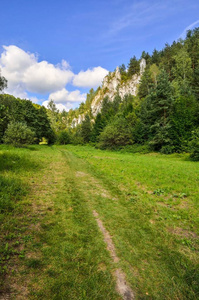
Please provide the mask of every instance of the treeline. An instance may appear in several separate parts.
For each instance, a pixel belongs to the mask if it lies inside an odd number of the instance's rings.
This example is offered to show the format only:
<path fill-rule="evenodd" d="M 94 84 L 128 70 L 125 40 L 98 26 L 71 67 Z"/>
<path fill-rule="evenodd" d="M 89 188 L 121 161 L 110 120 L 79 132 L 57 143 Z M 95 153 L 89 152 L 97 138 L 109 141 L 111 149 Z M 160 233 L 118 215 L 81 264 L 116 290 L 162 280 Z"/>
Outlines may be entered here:
<path fill-rule="evenodd" d="M 68 128 L 68 139 L 72 143 L 86 143 L 90 142 L 103 149 L 108 148 L 112 149 L 119 148 L 130 145 L 141 145 L 141 147 L 146 148 L 164 153 L 169 153 L 187 151 L 196 144 L 197 138 L 199 134 L 199 27 L 192 31 L 188 31 L 185 40 L 180 40 L 170 45 L 166 44 L 164 49 L 160 51 L 154 50 L 152 55 L 143 51 L 141 58 L 145 58 L 147 65 L 139 86 L 138 95 L 134 97 L 128 94 L 123 100 L 117 95 L 112 103 L 107 97 L 103 100 L 102 110 L 93 121 L 92 113 L 87 106 L 86 111 L 85 119 L 81 124 L 74 128 Z M 134 57 L 131 58 L 127 68 L 123 64 L 120 69 L 124 81 L 134 74 L 139 72 L 139 61 Z M 92 91 L 90 98 L 95 93 Z"/>
<path fill-rule="evenodd" d="M 4 142 L 7 143 L 19 144 L 34 143 L 39 143 L 44 138 L 50 143 L 55 142 L 55 135 L 53 131 L 48 117 L 46 108 L 42 106 L 33 103 L 29 100 L 22 100 L 11 95 L 5 94 L 1 94 L 0 97 L 0 143 Z"/>

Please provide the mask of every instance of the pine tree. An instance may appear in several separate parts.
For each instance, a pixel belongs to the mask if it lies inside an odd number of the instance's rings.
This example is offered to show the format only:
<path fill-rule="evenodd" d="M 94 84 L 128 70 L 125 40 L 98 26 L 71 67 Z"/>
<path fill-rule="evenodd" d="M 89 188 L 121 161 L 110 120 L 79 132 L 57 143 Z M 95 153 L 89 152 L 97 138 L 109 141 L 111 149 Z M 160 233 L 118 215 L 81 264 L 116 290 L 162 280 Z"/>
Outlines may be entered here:
<path fill-rule="evenodd" d="M 84 142 L 87 143 L 90 141 L 91 135 L 91 123 L 89 115 L 88 114 L 85 116 L 85 120 L 82 122 L 81 129 L 81 137 L 82 137 Z"/>

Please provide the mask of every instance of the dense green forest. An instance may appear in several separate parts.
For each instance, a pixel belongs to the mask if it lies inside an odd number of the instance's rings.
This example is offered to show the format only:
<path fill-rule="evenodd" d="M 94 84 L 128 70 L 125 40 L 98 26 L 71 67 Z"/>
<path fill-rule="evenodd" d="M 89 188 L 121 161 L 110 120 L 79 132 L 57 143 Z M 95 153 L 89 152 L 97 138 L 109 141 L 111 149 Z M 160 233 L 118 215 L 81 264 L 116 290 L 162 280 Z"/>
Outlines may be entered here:
<path fill-rule="evenodd" d="M 123 64 L 120 68 L 122 81 L 126 81 L 135 74 L 139 73 L 139 63 L 142 57 L 146 59 L 146 67 L 139 86 L 137 96 L 127 95 L 122 99 L 117 94 L 112 102 L 106 97 L 104 98 L 101 111 L 94 119 L 91 109 L 91 102 L 100 88 L 95 92 L 92 88 L 87 95 L 86 102 L 80 104 L 79 108 L 65 112 L 59 112 L 52 100 L 47 109 L 34 104 L 27 100 L 21 100 L 9 95 L 0 94 L 0 142 L 10 143 L 8 125 L 14 128 L 17 122 L 27 126 L 34 134 L 34 142 L 38 143 L 44 138 L 50 143 L 56 142 L 60 144 L 83 144 L 90 143 L 102 149 L 119 149 L 125 147 L 131 151 L 137 150 L 142 151 L 160 151 L 165 154 L 174 152 L 191 151 L 193 159 L 199 159 L 199 36 L 199 28 L 187 32 L 186 39 L 176 41 L 171 45 L 166 44 L 163 50 L 159 51 L 155 49 L 151 55 L 143 51 L 140 59 L 132 56 L 127 67 Z M 84 113 L 85 117 L 83 122 L 75 127 L 71 125 L 74 118 Z M 0 86 L 2 90 L 6 85 L 6 79 L 1 77 Z"/>

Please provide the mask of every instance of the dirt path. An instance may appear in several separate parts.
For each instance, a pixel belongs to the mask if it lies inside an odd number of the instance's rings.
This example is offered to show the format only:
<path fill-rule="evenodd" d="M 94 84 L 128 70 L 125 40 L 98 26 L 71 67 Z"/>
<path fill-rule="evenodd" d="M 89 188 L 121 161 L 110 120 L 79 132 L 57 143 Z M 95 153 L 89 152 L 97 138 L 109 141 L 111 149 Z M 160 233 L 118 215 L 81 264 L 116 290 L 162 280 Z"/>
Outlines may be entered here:
<path fill-rule="evenodd" d="M 102 233 L 104 240 L 107 246 L 107 250 L 109 251 L 110 255 L 115 266 L 114 274 L 114 278 L 116 282 L 116 290 L 121 296 L 123 300 L 131 300 L 135 299 L 134 293 L 127 282 L 125 273 L 121 270 L 123 269 L 117 267 L 117 265 L 120 260 L 116 253 L 116 250 L 110 234 L 104 226 L 102 221 L 100 220 L 99 215 L 92 207 L 92 202 L 90 197 L 99 196 L 108 199 L 112 201 L 117 201 L 117 197 L 112 195 L 111 191 L 109 191 L 106 186 L 105 188 L 99 178 L 95 177 L 87 172 L 83 172 L 82 169 L 78 170 L 78 164 L 75 165 L 75 170 L 73 169 L 73 173 L 75 171 L 75 176 L 77 179 L 77 185 L 83 183 L 86 188 L 83 192 L 86 196 L 90 198 L 89 205 L 90 209 L 91 209 L 96 221 L 99 228 Z M 70 167 L 74 168 L 73 163 Z"/>
<path fill-rule="evenodd" d="M 20 202 L 20 212 L 13 217 L 18 219 L 19 232 L 11 233 L 15 238 L 12 242 L 14 246 L 13 256 L 9 263 L 6 280 L 9 292 L 0 292 L 0 300 L 29 300 L 40 299 L 44 300 L 57 299 L 93 299 L 120 300 L 118 299 L 133 300 L 135 295 L 127 283 L 126 275 L 122 269 L 117 249 L 109 232 L 109 227 L 105 228 L 103 215 L 98 208 L 102 200 L 117 205 L 119 199 L 117 194 L 112 191 L 108 184 L 95 174 L 87 163 L 65 150 L 60 151 L 55 147 L 40 150 L 39 159 L 45 167 L 27 174 L 27 180 L 30 184 L 30 194 Z"/>
<path fill-rule="evenodd" d="M 114 275 L 116 279 L 116 288 L 117 290 L 124 300 L 133 300 L 134 298 L 134 294 L 132 290 L 127 283 L 125 274 L 121 269 L 117 268 L 116 268 Z M 96 219 L 98 226 L 100 229 L 104 237 L 104 240 L 107 245 L 107 248 L 110 253 L 111 256 L 114 263 L 118 263 L 119 261 L 119 259 L 117 255 L 116 254 L 115 247 L 113 243 L 112 239 L 109 233 L 104 226 L 102 222 L 99 218 L 99 216 L 98 214 L 94 209 L 93 214 Z"/>

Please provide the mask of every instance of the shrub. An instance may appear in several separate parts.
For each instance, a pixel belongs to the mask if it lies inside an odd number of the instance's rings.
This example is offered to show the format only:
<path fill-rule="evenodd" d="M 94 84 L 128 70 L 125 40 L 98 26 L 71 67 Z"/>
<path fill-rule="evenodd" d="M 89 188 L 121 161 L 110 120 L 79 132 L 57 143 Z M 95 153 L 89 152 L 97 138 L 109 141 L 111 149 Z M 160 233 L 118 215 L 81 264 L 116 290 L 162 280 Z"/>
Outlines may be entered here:
<path fill-rule="evenodd" d="M 70 143 L 70 137 L 67 131 L 62 131 L 58 134 L 57 139 L 57 143 L 60 145 L 65 145 Z"/>
<path fill-rule="evenodd" d="M 10 122 L 6 130 L 3 138 L 3 142 L 6 144 L 10 144 L 14 146 L 20 147 L 20 146 L 33 144 L 34 142 L 35 133 L 24 123 L 20 122 Z"/>
<path fill-rule="evenodd" d="M 192 138 L 189 144 L 190 150 L 191 154 L 190 152 L 190 158 L 195 161 L 199 161 L 199 128 L 197 129 L 196 130 L 192 132 Z"/>
<path fill-rule="evenodd" d="M 162 154 L 172 154 L 174 151 L 174 147 L 170 145 L 166 145 L 162 147 L 160 151 Z"/>
<path fill-rule="evenodd" d="M 130 127 L 129 127 L 126 119 L 122 116 L 118 116 L 114 121 L 105 127 L 104 131 L 100 134 L 98 147 L 102 149 L 108 148 L 111 149 L 115 149 L 122 146 L 126 146 L 127 145 L 132 144 L 132 133 Z"/>

